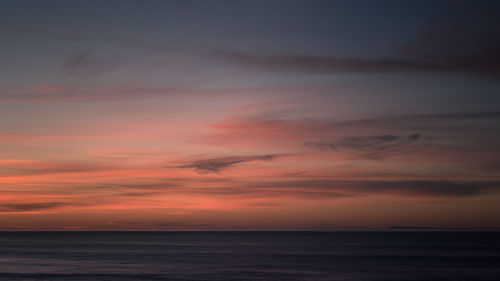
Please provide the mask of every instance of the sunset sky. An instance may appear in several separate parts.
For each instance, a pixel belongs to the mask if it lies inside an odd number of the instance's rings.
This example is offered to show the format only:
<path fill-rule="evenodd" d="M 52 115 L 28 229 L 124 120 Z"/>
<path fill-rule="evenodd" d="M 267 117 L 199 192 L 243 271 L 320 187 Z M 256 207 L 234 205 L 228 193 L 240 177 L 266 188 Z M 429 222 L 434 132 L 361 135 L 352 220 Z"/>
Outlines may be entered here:
<path fill-rule="evenodd" d="M 0 11 L 0 230 L 34 229 L 49 230 L 108 230 L 301 229 L 340 230 L 386 229 L 391 226 L 451 228 L 500 228 L 500 1 L 112 1 L 45 1 L 1 0 Z"/>

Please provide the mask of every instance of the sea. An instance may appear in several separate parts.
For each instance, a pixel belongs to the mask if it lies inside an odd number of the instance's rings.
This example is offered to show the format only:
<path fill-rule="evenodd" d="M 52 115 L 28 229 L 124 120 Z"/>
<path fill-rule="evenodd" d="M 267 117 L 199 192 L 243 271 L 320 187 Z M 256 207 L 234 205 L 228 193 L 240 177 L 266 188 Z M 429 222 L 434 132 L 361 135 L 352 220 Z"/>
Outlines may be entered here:
<path fill-rule="evenodd" d="M 447 280 L 451 281 L 468 280 L 500 280 L 500 232 L 444 231 L 386 231 L 334 232 L 295 231 L 112 231 L 5 231 L 0 233 L 0 280 L 66 280 L 70 281 L 105 280 L 180 280 L 319 280 L 352 281 L 365 280 L 390 281 L 421 280 L 430 281 Z"/>

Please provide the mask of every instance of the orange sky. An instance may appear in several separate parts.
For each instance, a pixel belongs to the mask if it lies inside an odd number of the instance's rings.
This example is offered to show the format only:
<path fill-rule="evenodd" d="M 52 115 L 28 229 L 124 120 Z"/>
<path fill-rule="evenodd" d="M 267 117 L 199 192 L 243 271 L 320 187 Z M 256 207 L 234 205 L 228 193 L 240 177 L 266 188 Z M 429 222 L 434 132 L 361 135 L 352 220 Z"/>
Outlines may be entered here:
<path fill-rule="evenodd" d="M 445 228 L 500 228 L 500 137 L 498 37 L 498 18 L 491 10 L 471 2 L 467 9 L 444 4 L 392 3 L 390 8 L 370 1 L 363 4 L 329 1 L 319 3 L 267 1 L 229 1 L 222 6 L 203 1 L 181 6 L 168 1 L 124 2 L 118 10 L 112 0 L 98 4 L 33 1 L 27 6 L 12 1 L 0 10 L 0 176 L 0 230 L 31 229 L 94 230 L 103 229 L 194 230 L 217 229 L 385 229 L 393 225 Z"/>

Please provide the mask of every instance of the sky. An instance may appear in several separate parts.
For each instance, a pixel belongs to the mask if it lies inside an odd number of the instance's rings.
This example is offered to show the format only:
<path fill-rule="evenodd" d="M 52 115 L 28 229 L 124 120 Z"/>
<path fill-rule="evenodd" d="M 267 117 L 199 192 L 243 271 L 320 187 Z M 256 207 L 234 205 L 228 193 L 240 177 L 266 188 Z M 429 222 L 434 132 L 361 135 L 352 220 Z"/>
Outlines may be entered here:
<path fill-rule="evenodd" d="M 500 1 L 190 1 L 0 0 L 0 230 L 361 230 L 386 229 L 392 226 L 456 229 L 500 228 Z"/>

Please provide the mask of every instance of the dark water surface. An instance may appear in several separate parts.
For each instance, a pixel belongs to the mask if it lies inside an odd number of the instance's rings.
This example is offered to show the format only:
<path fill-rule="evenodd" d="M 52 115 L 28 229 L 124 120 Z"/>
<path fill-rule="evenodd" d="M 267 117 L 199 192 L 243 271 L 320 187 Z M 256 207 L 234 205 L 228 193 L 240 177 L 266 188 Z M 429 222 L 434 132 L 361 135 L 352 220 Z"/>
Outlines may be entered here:
<path fill-rule="evenodd" d="M 500 233 L 496 232 L 0 232 L 0 280 L 392 280 L 396 281 L 411 280 L 500 280 Z"/>

